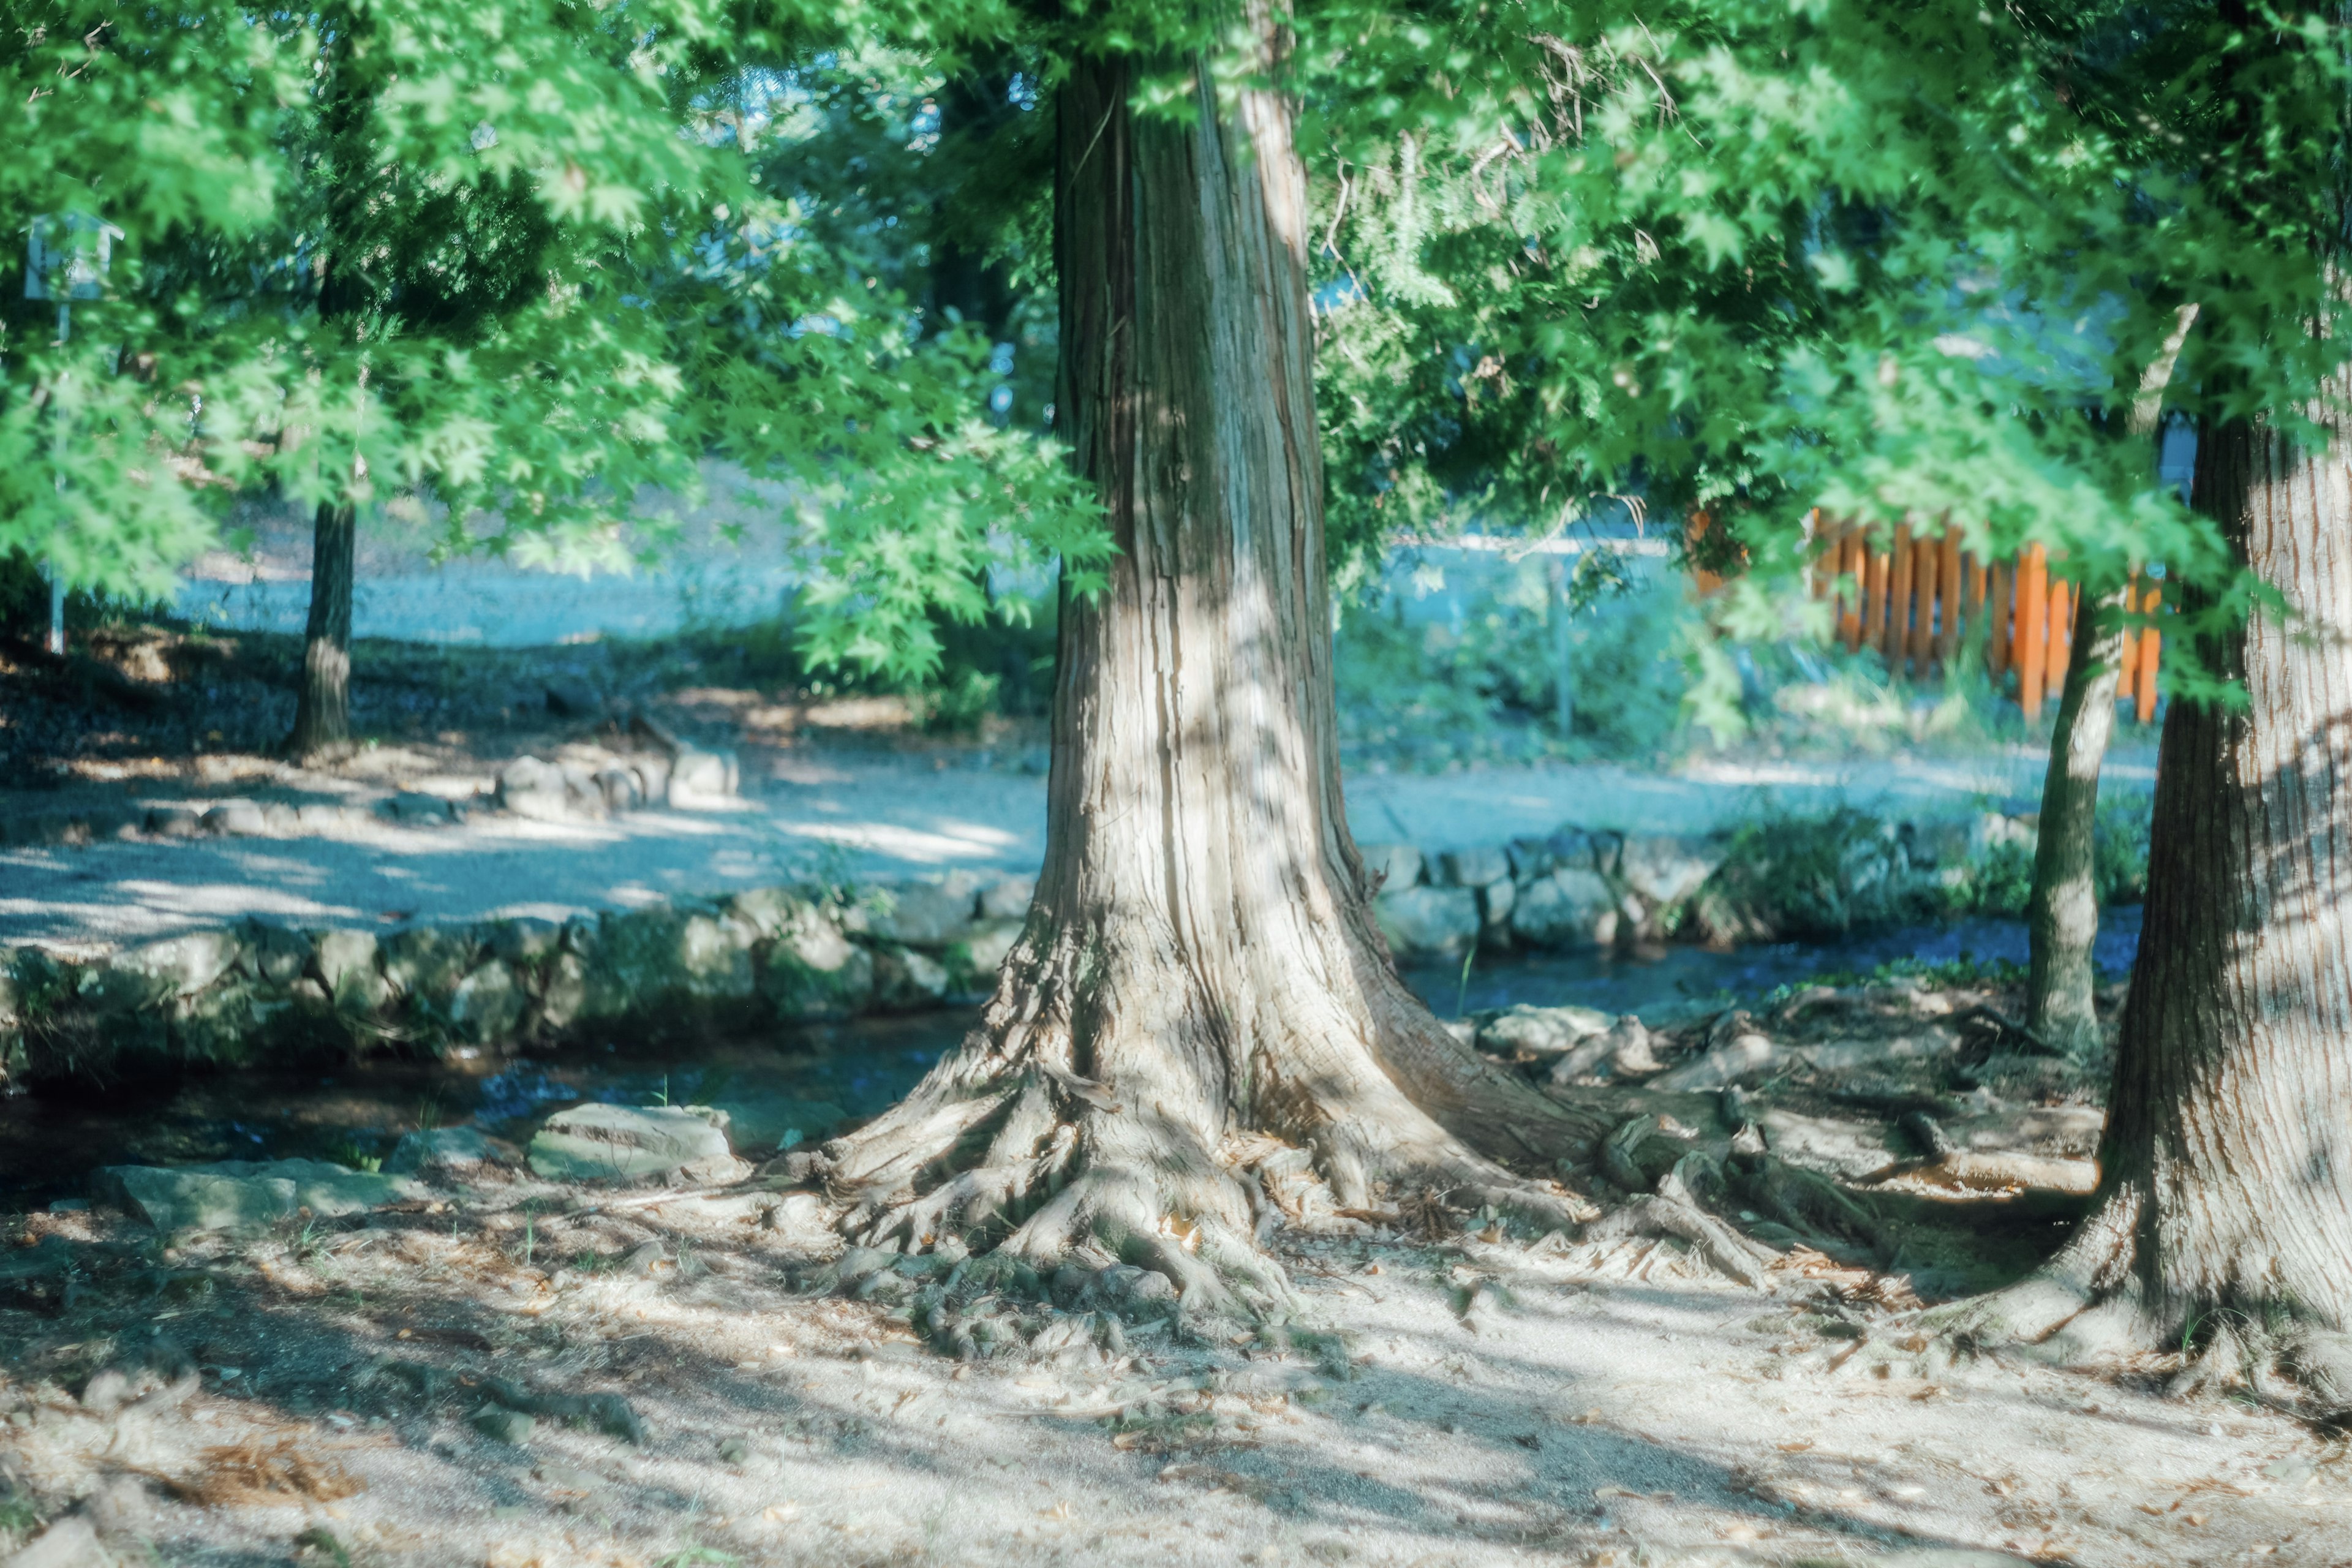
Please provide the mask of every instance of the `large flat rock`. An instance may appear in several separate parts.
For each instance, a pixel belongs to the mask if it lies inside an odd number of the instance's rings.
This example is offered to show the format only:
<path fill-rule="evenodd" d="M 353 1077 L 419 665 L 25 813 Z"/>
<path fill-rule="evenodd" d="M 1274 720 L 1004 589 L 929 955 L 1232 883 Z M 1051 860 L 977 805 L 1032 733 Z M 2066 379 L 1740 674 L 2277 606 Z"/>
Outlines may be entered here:
<path fill-rule="evenodd" d="M 228 1161 L 187 1167 L 115 1166 L 100 1169 L 92 1180 L 97 1195 L 164 1232 L 242 1228 L 264 1225 L 307 1211 L 314 1216 L 334 1217 L 427 1194 L 422 1185 L 405 1177 L 357 1171 L 321 1161 L 283 1160 L 264 1162 Z"/>

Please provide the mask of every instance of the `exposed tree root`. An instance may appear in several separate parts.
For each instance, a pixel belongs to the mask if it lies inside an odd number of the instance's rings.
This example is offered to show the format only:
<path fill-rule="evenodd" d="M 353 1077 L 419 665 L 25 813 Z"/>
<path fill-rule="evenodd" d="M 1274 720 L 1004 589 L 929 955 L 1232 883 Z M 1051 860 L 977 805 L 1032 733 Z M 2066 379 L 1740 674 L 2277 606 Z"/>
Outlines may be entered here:
<path fill-rule="evenodd" d="M 2163 1300 L 2148 1289 L 2141 1269 L 2143 1198 L 2127 1185 L 2113 1192 L 2060 1253 L 2035 1273 L 2000 1290 L 1922 1313 L 1919 1325 L 1959 1352 L 2011 1352 L 2051 1365 L 2077 1370 L 2171 1370 L 2166 1390 L 2174 1396 L 2247 1395 L 2281 1411 L 2334 1426 L 2352 1419 L 2352 1336 L 2300 1321 L 2284 1302 L 2214 1307 Z"/>
<path fill-rule="evenodd" d="M 1183 1310 L 1281 1320 L 1294 1304 L 1284 1273 L 1261 1248 L 1271 1230 L 1285 1224 L 1339 1224 L 1342 1215 L 1427 1194 L 1431 1201 L 1502 1213 L 1540 1229 L 1572 1232 L 1596 1211 L 1554 1183 L 1522 1177 L 1471 1148 L 1417 1106 L 1357 1039 L 1319 1035 L 1315 1009 L 1295 1010 L 1290 1038 L 1253 1063 L 1248 1123 L 1236 1130 L 1228 1066 L 1183 973 L 1124 972 L 1117 953 L 1083 966 L 1068 942 L 1054 942 L 1041 962 L 1017 949 L 1005 973 L 1026 966 L 1026 984 L 1005 980 L 983 1026 L 898 1107 L 793 1165 L 845 1209 L 839 1228 L 858 1245 L 919 1255 L 947 1246 L 989 1252 L 1045 1278 L 1075 1259 L 1149 1269 L 1170 1281 Z M 1548 1124 L 1554 1151 L 1584 1142 L 1579 1124 L 1463 1050 L 1429 1020 L 1429 1030 L 1459 1062 L 1423 1062 L 1422 1075 L 1452 1082 L 1451 1105 L 1484 1095 L 1511 1140 L 1527 1141 Z"/>

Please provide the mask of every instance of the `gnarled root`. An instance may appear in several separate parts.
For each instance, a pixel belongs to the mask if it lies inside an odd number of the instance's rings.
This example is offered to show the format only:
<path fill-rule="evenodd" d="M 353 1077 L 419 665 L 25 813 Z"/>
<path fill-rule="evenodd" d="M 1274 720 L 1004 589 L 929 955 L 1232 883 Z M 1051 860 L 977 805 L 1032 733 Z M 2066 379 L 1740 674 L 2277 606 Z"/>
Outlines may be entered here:
<path fill-rule="evenodd" d="M 1725 1173 L 1710 1153 L 1696 1148 L 1675 1157 L 1674 1165 L 1651 1182 L 1643 1167 L 1644 1146 L 1662 1137 L 1659 1117 L 1645 1114 L 1628 1119 L 1602 1142 L 1599 1156 L 1605 1174 L 1620 1187 L 1642 1195 L 1588 1227 L 1586 1240 L 1601 1241 L 1637 1236 L 1668 1237 L 1685 1242 L 1718 1272 L 1753 1289 L 1769 1289 L 1769 1269 L 1782 1255 L 1713 1216 L 1702 1205 L 1702 1195 L 1720 1196 L 1725 1189 Z"/>
<path fill-rule="evenodd" d="M 1743 1151 L 1736 1147 L 1727 1164 L 1731 1183 L 1743 1200 L 1790 1230 L 1824 1243 L 1822 1250 L 1836 1251 L 1836 1238 L 1865 1247 L 1882 1266 L 1892 1262 L 1895 1246 L 1885 1228 L 1864 1205 L 1828 1178 L 1790 1165 L 1759 1148 Z"/>

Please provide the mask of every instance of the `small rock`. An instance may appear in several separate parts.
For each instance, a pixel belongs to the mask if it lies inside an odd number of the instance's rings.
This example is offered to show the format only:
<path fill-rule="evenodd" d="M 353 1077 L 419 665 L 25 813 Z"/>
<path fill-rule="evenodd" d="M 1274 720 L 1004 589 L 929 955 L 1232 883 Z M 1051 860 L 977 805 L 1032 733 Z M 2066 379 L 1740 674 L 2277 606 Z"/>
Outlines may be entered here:
<path fill-rule="evenodd" d="M 1482 925 L 1481 936 L 1490 945 L 1507 945 L 1510 921 L 1516 906 L 1517 890 L 1515 883 L 1507 878 L 1486 885 L 1476 889 Z"/>
<path fill-rule="evenodd" d="M 923 948 L 942 949 L 963 936 L 974 919 L 975 896 L 969 892 L 960 893 L 945 886 L 928 882 L 905 882 L 880 889 L 882 908 L 867 912 L 866 922 L 871 934 L 882 940 Z"/>
<path fill-rule="evenodd" d="M 402 994 L 444 1003 L 473 961 L 474 944 L 469 934 L 446 926 L 415 926 L 396 932 L 383 942 L 381 965 L 383 975 Z"/>
<path fill-rule="evenodd" d="M 536 1425 L 534 1417 L 527 1414 L 491 1405 L 477 1412 L 469 1422 L 476 1430 L 493 1441 L 520 1446 L 530 1438 Z"/>
<path fill-rule="evenodd" d="M 526 917 L 502 920 L 492 922 L 484 932 L 486 945 L 496 957 L 509 964 L 535 963 L 558 951 L 562 927 L 551 921 Z"/>
<path fill-rule="evenodd" d="M 1440 879 L 1448 886 L 1484 888 L 1498 882 L 1508 884 L 1511 869 L 1507 856 L 1500 846 L 1480 846 L 1444 851 L 1438 858 Z"/>
<path fill-rule="evenodd" d="M 204 832 L 202 818 L 194 809 L 183 806 L 163 806 L 152 809 L 147 815 L 145 826 L 148 834 L 169 838 L 194 838 Z"/>
<path fill-rule="evenodd" d="M 1542 1057 L 1557 1057 L 1573 1048 L 1586 1039 L 1607 1033 L 1613 1021 L 1599 1009 L 1575 1005 L 1547 1007 L 1520 1005 L 1481 1018 L 1475 1038 L 1480 1049 L 1503 1055 L 1524 1053 Z"/>
<path fill-rule="evenodd" d="M 709 750 L 681 743 L 671 755 L 666 798 L 673 807 L 730 801 L 738 795 L 739 765 L 733 752 Z"/>
<path fill-rule="evenodd" d="M 509 1037 L 520 1020 L 529 999 L 509 964 L 494 958 L 476 967 L 459 981 L 446 1000 L 447 1019 L 458 1034 L 477 1045 L 488 1045 Z"/>
<path fill-rule="evenodd" d="M 202 826 L 207 834 L 225 837 L 260 837 L 268 834 L 269 826 L 263 810 L 257 803 L 239 800 L 221 803 L 205 812 L 202 819 Z"/>
<path fill-rule="evenodd" d="M 455 803 L 442 796 L 415 792 L 401 792 L 382 803 L 379 808 L 394 820 L 405 825 L 432 827 L 452 825 L 457 818 L 457 809 Z"/>
<path fill-rule="evenodd" d="M 877 1005 L 887 1010 L 919 1010 L 937 1005 L 950 989 L 951 978 L 943 963 L 911 948 L 893 946 L 877 950 L 872 958 Z"/>
<path fill-rule="evenodd" d="M 580 1181 L 634 1181 L 673 1176 L 685 1181 L 717 1179 L 738 1167 L 725 1133 L 726 1113 L 698 1107 L 628 1107 L 590 1103 L 556 1114 L 530 1142 L 530 1168 L 545 1179 Z"/>
<path fill-rule="evenodd" d="M 1549 948 L 1589 948 L 1614 946 L 1621 917 L 1615 894 L 1599 873 L 1567 867 L 1528 883 L 1517 895 L 1510 920 L 1513 936 L 1531 946 Z"/>
<path fill-rule="evenodd" d="M 189 997 L 211 985 L 237 963 L 241 949 L 237 937 L 230 931 L 214 931 L 194 932 L 137 947 L 117 956 L 111 966 L 118 971 L 149 979 L 166 994 Z"/>
<path fill-rule="evenodd" d="M 185 1230 L 235 1229 L 267 1224 L 306 1208 L 320 1217 L 334 1217 L 427 1194 L 420 1184 L 397 1175 L 358 1172 L 323 1161 L 286 1160 L 264 1162 L 228 1161 L 187 1167 L 115 1166 L 100 1169 L 93 1176 L 94 1194 L 166 1234 Z"/>
<path fill-rule="evenodd" d="M 1626 885 L 1643 899 L 1660 907 L 1672 906 L 1690 897 L 1723 864 L 1729 841 L 1700 837 L 1659 835 L 1628 837 L 1620 854 L 1620 875 Z"/>
<path fill-rule="evenodd" d="M 360 931 L 332 931 L 318 933 L 312 945 L 318 974 L 341 1011 L 367 1014 L 382 1007 L 391 999 L 392 988 L 378 968 L 379 943 L 373 932 Z"/>
<path fill-rule="evenodd" d="M 979 913 L 982 918 L 999 920 L 1024 920 L 1034 898 L 1036 878 L 1029 876 L 1007 876 L 987 884 L 979 893 Z"/>
<path fill-rule="evenodd" d="M 718 1456 L 722 1462 L 732 1464 L 740 1464 L 749 1458 L 750 1447 L 747 1441 L 740 1437 L 730 1437 L 720 1441 L 717 1449 Z"/>
<path fill-rule="evenodd" d="M 1650 1088 L 1668 1092 L 1716 1090 L 1760 1076 L 1774 1066 L 1781 1055 L 1772 1041 L 1760 1034 L 1748 1033 L 1737 1037 L 1651 1081 Z"/>
<path fill-rule="evenodd" d="M 243 965 L 254 979 L 277 986 L 289 985 L 301 976 L 310 956 L 310 943 L 299 932 L 257 921 L 246 926 Z"/>
<path fill-rule="evenodd" d="M 1619 1017 L 1605 1037 L 1608 1051 L 1607 1061 L 1612 1076 L 1621 1080 L 1654 1074 L 1662 1068 L 1653 1054 L 1650 1034 L 1637 1016 L 1628 1014 Z"/>
<path fill-rule="evenodd" d="M 527 753 L 506 765 L 499 773 L 493 797 L 496 805 L 514 815 L 533 820 L 563 821 L 573 816 L 562 770 Z"/>
<path fill-rule="evenodd" d="M 645 798 L 643 785 L 635 773 L 628 769 L 615 767 L 606 769 L 593 775 L 607 812 L 616 813 L 636 810 L 644 805 Z"/>
<path fill-rule="evenodd" d="M 57 1521 L 25 1548 L 7 1558 L 4 1568 L 113 1568 L 115 1559 L 100 1545 L 94 1524 L 87 1518 L 77 1515 Z"/>
<path fill-rule="evenodd" d="M 533 1478 L 546 1484 L 579 1493 L 591 1493 L 601 1489 L 605 1484 L 604 1478 L 592 1471 L 564 1462 L 549 1460 L 535 1465 L 531 1473 Z"/>
<path fill-rule="evenodd" d="M 1408 886 L 1382 891 L 1375 900 L 1375 917 L 1394 954 L 1402 961 L 1423 956 L 1458 954 L 1476 941 L 1482 925 L 1475 895 L 1468 889 Z"/>

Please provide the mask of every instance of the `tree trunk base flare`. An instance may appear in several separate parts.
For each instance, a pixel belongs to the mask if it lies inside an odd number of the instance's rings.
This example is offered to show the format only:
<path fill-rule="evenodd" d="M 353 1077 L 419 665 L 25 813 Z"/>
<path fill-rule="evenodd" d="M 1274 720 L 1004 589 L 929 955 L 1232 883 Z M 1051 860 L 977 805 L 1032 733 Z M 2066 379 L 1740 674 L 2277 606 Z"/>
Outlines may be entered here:
<path fill-rule="evenodd" d="M 1960 1345 L 2014 1346 L 2059 1365 L 2091 1366 L 2174 1356 L 2181 1392 L 2230 1387 L 2325 1420 L 2352 1415 L 2352 1078 L 2343 1068 L 2352 1017 L 2344 844 L 2352 837 L 2352 642 L 2343 635 L 2352 595 L 2352 469 L 2337 439 L 2326 453 L 2294 449 L 2274 431 L 2242 419 L 2201 430 L 2192 502 L 2218 524 L 2241 560 L 2280 592 L 2292 621 L 2264 610 L 2213 637 L 2203 651 L 2214 670 L 2244 682 L 2244 707 L 2175 702 L 2162 734 L 2143 935 L 2122 1024 L 2095 1210 L 2058 1257 L 2009 1289 L 1930 1313 L 1929 1324 Z"/>
<path fill-rule="evenodd" d="M 906 1100 L 866 1127 L 831 1142 L 798 1166 L 845 1209 L 838 1228 L 858 1245 L 909 1253 L 987 1249 L 992 1279 L 1015 1264 L 1044 1277 L 1067 1265 L 1127 1264 L 1165 1276 L 1185 1311 L 1285 1318 L 1294 1303 L 1285 1277 L 1261 1246 L 1278 1226 L 1411 1207 L 1408 1194 L 1457 1210 L 1490 1210 L 1542 1229 L 1572 1233 L 1597 1211 L 1554 1181 L 1521 1175 L 1465 1143 L 1408 1098 L 1365 1045 L 1366 1026 L 1313 1041 L 1293 1031 L 1270 1053 L 1246 1126 L 1171 1068 L 1192 1053 L 1167 1049 L 1171 1038 L 1202 1037 L 1210 1016 L 1197 974 L 1158 968 L 1147 974 L 1092 943 L 1051 938 L 1014 949 L 984 1023 Z M 1575 1143 L 1576 1124 L 1531 1110 L 1538 1097 L 1469 1056 L 1392 978 L 1391 1055 L 1416 1049 L 1457 1059 L 1430 1063 L 1426 1073 L 1467 1080 L 1468 1097 L 1520 1135 L 1548 1132 L 1556 1149 Z M 1309 1172 L 1328 1195 L 1301 1192 Z"/>
<path fill-rule="evenodd" d="M 2114 1193 L 2059 1254 L 2041 1268 L 2006 1289 L 1927 1310 L 1918 1323 L 1960 1354 L 2004 1352 L 2069 1371 L 2159 1373 L 2173 1397 L 2232 1394 L 2333 1427 L 2352 1421 L 2352 1337 L 2299 1316 L 2278 1301 L 2249 1308 L 2158 1302 L 2146 1289 L 2138 1249 L 2152 1218 L 2140 1194 Z"/>

